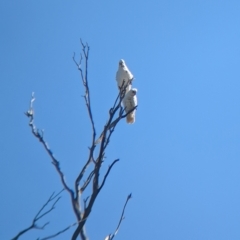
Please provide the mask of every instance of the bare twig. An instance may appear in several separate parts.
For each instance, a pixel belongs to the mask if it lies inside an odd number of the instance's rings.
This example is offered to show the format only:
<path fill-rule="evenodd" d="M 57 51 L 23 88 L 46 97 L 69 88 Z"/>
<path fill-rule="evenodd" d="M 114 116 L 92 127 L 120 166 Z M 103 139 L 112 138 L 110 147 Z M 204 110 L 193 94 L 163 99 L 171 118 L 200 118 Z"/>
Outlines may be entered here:
<path fill-rule="evenodd" d="M 40 219 L 41 218 L 46 215 L 54 209 L 56 204 L 60 199 L 60 197 L 58 197 L 55 202 L 54 202 L 52 206 L 49 210 L 44 213 L 40 215 L 41 211 L 47 206 L 48 202 L 45 204 L 43 206 L 39 211 L 36 216 L 35 219 L 36 221 Z M 48 201 L 51 201 L 55 199 L 57 195 L 59 195 L 63 190 L 64 192 L 64 188 L 62 191 L 58 193 L 55 197 L 53 197 L 54 193 L 52 195 L 49 199 Z"/>
<path fill-rule="evenodd" d="M 85 44 L 83 43 L 81 39 L 80 40 L 84 56 L 85 64 L 85 69 L 84 73 L 83 70 L 81 66 L 82 58 L 82 54 L 79 63 L 75 60 L 75 53 L 73 56 L 73 60 L 78 68 L 80 72 L 82 82 L 85 89 L 85 93 L 84 98 L 87 109 L 91 124 L 92 128 L 92 143 L 90 149 L 89 156 L 88 160 L 85 165 L 82 169 L 75 182 L 76 201 L 79 201 L 79 197 L 78 190 L 79 184 L 87 168 L 91 162 L 93 158 L 93 154 L 95 147 L 95 142 L 96 132 L 92 113 L 91 106 L 90 92 L 88 82 L 88 65 L 89 51 L 90 49 L 87 43 Z"/>
<path fill-rule="evenodd" d="M 72 227 L 77 225 L 79 223 L 77 222 L 75 223 L 74 223 L 63 229 L 56 233 L 46 237 L 40 239 L 39 237 L 37 240 L 47 240 L 53 238 L 54 238 L 59 235 L 65 232 L 71 228 Z M 83 221 L 82 219 L 81 221 Z"/>
<path fill-rule="evenodd" d="M 52 164 L 53 164 L 56 170 L 60 177 L 61 182 L 64 188 L 69 194 L 71 199 L 72 205 L 74 212 L 78 219 L 78 221 L 82 220 L 79 218 L 79 210 L 74 200 L 74 193 L 72 189 L 69 188 L 65 180 L 63 172 L 62 172 L 60 167 L 60 163 L 55 157 L 53 154 L 52 150 L 49 147 L 46 141 L 44 140 L 43 135 L 43 131 L 39 131 L 36 127 L 34 123 L 34 117 L 33 102 L 35 99 L 34 94 L 32 94 L 32 97 L 30 101 L 30 109 L 27 111 L 26 115 L 30 118 L 29 125 L 31 129 L 32 133 L 42 144 L 44 148 L 52 160 Z M 27 114 L 27 113 L 31 112 L 33 114 Z"/>
<path fill-rule="evenodd" d="M 111 169 L 114 165 L 116 163 L 120 160 L 119 159 L 115 159 L 117 160 L 114 160 L 108 168 L 108 169 L 105 175 L 101 184 L 99 188 L 99 192 L 101 190 L 104 185 L 107 178 L 111 170 Z"/>
<path fill-rule="evenodd" d="M 89 198 L 89 196 L 85 199 L 83 199 L 84 205 L 84 212 L 86 210 L 87 202 Z"/>
<path fill-rule="evenodd" d="M 12 240 L 16 240 L 22 235 L 32 229 L 44 229 L 45 226 L 49 224 L 49 222 L 45 223 L 43 226 L 39 226 L 37 225 L 37 221 L 43 217 L 48 214 L 54 209 L 56 204 L 59 200 L 61 197 L 58 196 L 62 193 L 62 192 L 64 189 L 55 195 L 54 191 L 53 193 L 46 202 L 41 208 L 35 216 L 33 220 L 32 219 L 32 224 L 27 228 L 19 232 Z M 43 213 L 42 212 L 52 200 L 56 199 L 49 210 L 48 210 Z"/>
<path fill-rule="evenodd" d="M 26 112 L 25 113 L 26 116 L 30 118 L 29 126 L 31 123 L 32 125 L 34 112 L 33 107 L 33 102 L 35 101 L 34 92 L 32 92 L 31 100 L 30 101 L 29 110 Z"/>
<path fill-rule="evenodd" d="M 124 218 L 124 215 L 125 209 L 129 200 L 130 200 L 132 196 L 133 195 L 129 194 L 124 205 L 120 219 L 116 229 L 114 233 L 115 234 L 110 234 L 105 238 L 109 240 L 113 240 L 113 239 L 117 234 L 119 230 L 121 224 Z"/>

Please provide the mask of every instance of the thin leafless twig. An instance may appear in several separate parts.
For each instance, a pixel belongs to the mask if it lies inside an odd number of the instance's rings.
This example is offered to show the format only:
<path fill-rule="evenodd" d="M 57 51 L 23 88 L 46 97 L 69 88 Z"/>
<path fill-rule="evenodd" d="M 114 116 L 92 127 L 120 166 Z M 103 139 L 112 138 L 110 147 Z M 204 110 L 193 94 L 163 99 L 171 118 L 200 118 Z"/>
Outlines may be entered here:
<path fill-rule="evenodd" d="M 77 225 L 79 223 L 77 222 L 75 223 L 74 223 L 63 229 L 56 233 L 46 237 L 42 238 L 38 238 L 37 240 L 47 240 L 53 238 L 54 238 L 59 235 L 65 232 L 71 228 L 72 227 Z M 83 221 L 82 219 L 81 221 Z"/>
<path fill-rule="evenodd" d="M 104 185 L 107 178 L 111 170 L 111 169 L 114 165 L 116 163 L 120 160 L 119 159 L 115 159 L 117 160 L 114 160 L 108 168 L 108 169 L 105 175 L 104 176 L 103 180 L 99 188 L 99 192 L 101 190 Z"/>
<path fill-rule="evenodd" d="M 116 229 L 114 233 L 115 234 L 112 234 L 108 235 L 108 240 L 113 240 L 113 239 L 117 234 L 119 230 L 121 224 L 124 219 L 124 215 L 125 209 L 129 200 L 132 198 L 132 194 L 129 194 L 124 205 L 120 219 Z"/>
<path fill-rule="evenodd" d="M 41 208 L 35 216 L 33 220 L 32 219 L 32 224 L 27 228 L 19 232 L 12 240 L 16 240 L 22 235 L 32 229 L 44 229 L 45 226 L 49 224 L 49 222 L 45 223 L 43 226 L 39 226 L 37 225 L 37 221 L 43 217 L 48 214 L 54 209 L 56 204 L 59 200 L 62 197 L 58 196 L 65 190 L 64 189 L 55 195 L 54 191 L 52 194 L 46 202 Z M 43 213 L 42 212 L 49 204 L 52 200 L 56 199 L 49 210 L 48 210 Z"/>
<path fill-rule="evenodd" d="M 33 101 L 35 100 L 34 93 L 32 93 L 32 96 L 30 102 L 30 109 L 25 114 L 30 118 L 29 125 L 31 129 L 32 133 L 42 144 L 44 148 L 52 160 L 52 163 L 60 177 L 61 182 L 65 190 L 69 193 L 71 200 L 73 209 L 75 214 L 79 221 L 81 220 L 79 217 L 79 210 L 74 200 L 74 194 L 73 190 L 69 187 L 68 186 L 65 180 L 64 174 L 63 173 L 60 167 L 60 163 L 55 157 L 52 151 L 45 140 L 44 139 L 43 135 L 43 131 L 39 131 L 36 127 L 34 123 L 34 116 Z M 32 114 L 27 114 L 30 112 Z"/>
<path fill-rule="evenodd" d="M 78 190 L 79 184 L 87 168 L 91 162 L 93 158 L 93 154 L 95 147 L 95 141 L 96 133 L 91 106 L 90 91 L 88 83 L 88 65 L 89 51 L 90 49 L 87 43 L 85 44 L 83 43 L 81 39 L 80 40 L 82 46 L 82 50 L 84 55 L 85 65 L 85 72 L 83 72 L 83 70 L 81 66 L 82 60 L 82 54 L 79 63 L 75 60 L 75 54 L 74 52 L 73 59 L 80 72 L 82 82 L 85 89 L 85 93 L 84 98 L 87 109 L 89 116 L 92 128 L 92 143 L 91 148 L 89 148 L 90 151 L 88 160 L 85 165 L 80 172 L 75 182 L 75 192 L 78 193 Z M 79 201 L 79 194 L 76 194 L 76 201 Z"/>

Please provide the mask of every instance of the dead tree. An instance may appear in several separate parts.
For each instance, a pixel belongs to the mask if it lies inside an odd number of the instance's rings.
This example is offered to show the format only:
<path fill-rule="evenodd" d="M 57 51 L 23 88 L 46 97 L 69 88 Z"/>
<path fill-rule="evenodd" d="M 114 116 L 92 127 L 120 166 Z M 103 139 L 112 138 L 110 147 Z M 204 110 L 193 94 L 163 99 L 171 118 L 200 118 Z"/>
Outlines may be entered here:
<path fill-rule="evenodd" d="M 88 80 L 88 74 L 89 46 L 81 41 L 82 53 L 78 62 L 75 58 L 75 53 L 73 56 L 73 60 L 76 65 L 80 75 L 83 86 L 85 90 L 84 98 L 91 126 L 92 135 L 91 144 L 89 148 L 89 154 L 87 159 L 79 173 L 72 188 L 68 185 L 64 177 L 64 174 L 60 167 L 60 162 L 55 157 L 44 139 L 43 132 L 36 127 L 34 123 L 34 114 L 33 103 L 35 98 L 33 93 L 30 103 L 30 107 L 26 114 L 29 119 L 29 125 L 33 134 L 40 142 L 50 157 L 53 165 L 60 178 L 62 184 L 67 193 L 69 194 L 73 211 L 76 217 L 76 224 L 77 226 L 72 236 L 72 240 L 79 238 L 83 240 L 88 240 L 85 229 L 85 225 L 91 212 L 95 202 L 107 179 L 113 166 L 120 160 L 116 158 L 109 166 L 107 170 L 103 175 L 103 180 L 99 178 L 102 165 L 104 161 L 106 151 L 111 139 L 111 137 L 120 120 L 124 118 L 133 111 L 134 111 L 136 107 L 126 113 L 121 104 L 125 94 L 127 85 L 123 85 L 117 97 L 109 111 L 109 115 L 106 123 L 101 132 L 100 136 L 96 139 L 96 132 L 92 110 L 91 105 L 91 98 Z M 123 208 L 119 223 L 114 233 L 107 236 L 106 239 L 111 240 L 115 237 L 123 220 L 125 208 L 132 194 L 129 194 Z M 91 192 L 90 196 L 83 200 L 83 192 L 89 187 L 91 186 Z M 87 180 L 83 182 L 83 178 Z"/>

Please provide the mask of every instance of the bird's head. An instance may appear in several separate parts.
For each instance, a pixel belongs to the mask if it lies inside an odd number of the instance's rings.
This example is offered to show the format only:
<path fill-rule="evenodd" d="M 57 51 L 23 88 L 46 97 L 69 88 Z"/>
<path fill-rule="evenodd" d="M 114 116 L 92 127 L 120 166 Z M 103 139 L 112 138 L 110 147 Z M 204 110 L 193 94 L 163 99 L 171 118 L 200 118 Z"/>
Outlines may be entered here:
<path fill-rule="evenodd" d="M 125 66 L 125 62 L 122 58 L 119 62 L 119 66 L 124 67 Z"/>
<path fill-rule="evenodd" d="M 131 91 L 131 95 L 134 96 L 136 95 L 137 91 L 137 90 L 138 89 L 134 88 L 129 91 Z"/>

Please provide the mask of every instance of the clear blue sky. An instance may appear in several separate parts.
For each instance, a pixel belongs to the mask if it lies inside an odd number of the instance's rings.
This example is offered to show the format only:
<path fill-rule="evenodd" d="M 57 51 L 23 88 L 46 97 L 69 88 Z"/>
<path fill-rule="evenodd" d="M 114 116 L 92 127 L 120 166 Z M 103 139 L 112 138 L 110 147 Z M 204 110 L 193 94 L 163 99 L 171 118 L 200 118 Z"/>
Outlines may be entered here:
<path fill-rule="evenodd" d="M 115 0 L 97 1 L 64 1 L 60 0 L 44 1 L 0 1 L 0 55 L 1 123 L 0 210 L 0 239 L 9 239 L 31 223 L 32 218 L 53 191 L 59 191 L 62 187 L 48 156 L 41 145 L 32 135 L 28 126 L 28 120 L 23 113 L 28 107 L 31 91 L 35 92 L 36 126 L 45 130 L 45 138 L 60 162 L 67 181 L 71 187 L 87 156 L 90 143 L 91 130 L 82 96 L 84 92 L 77 69 L 72 60 L 73 52 L 80 53 L 79 38 L 90 44 L 89 76 L 94 114 L 98 135 L 108 116 L 108 112 L 117 94 L 115 76 L 119 59 L 124 58 L 135 77 L 134 87 L 138 88 L 138 106 L 136 123 L 128 126 L 123 120 L 115 132 L 108 150 L 104 170 L 116 157 L 121 160 L 113 169 L 87 223 L 87 233 L 91 240 L 102 239 L 115 230 L 126 196 L 132 191 L 133 197 L 127 208 L 124 221 L 116 239 L 210 240 L 240 240 L 240 113 L 239 109 L 240 95 L 240 2 L 232 0 L 178 0 L 120 1 Z M 45 231 L 33 230 L 21 238 L 28 240 L 46 236 L 75 222 L 68 194 L 63 192 L 62 198 L 53 213 L 43 220 L 52 221 Z M 62 240 L 70 239 L 74 228 L 55 239 Z"/>

